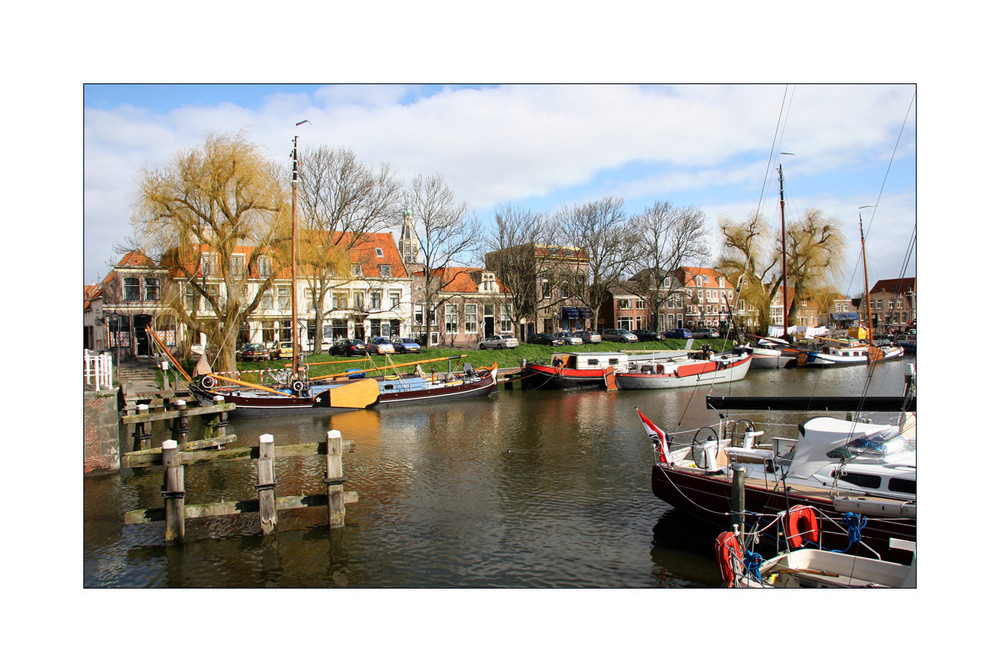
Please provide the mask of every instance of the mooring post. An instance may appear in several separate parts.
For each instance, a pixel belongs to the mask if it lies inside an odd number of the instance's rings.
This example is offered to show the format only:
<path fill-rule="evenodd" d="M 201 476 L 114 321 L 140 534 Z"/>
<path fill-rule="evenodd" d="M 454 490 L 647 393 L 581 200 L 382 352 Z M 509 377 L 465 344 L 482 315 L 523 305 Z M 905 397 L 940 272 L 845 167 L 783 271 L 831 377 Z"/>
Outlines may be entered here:
<path fill-rule="evenodd" d="M 221 437 L 226 435 L 228 423 L 228 412 L 224 410 L 221 410 L 218 415 L 215 424 L 215 437 Z M 225 404 L 225 398 L 220 395 L 215 395 L 213 398 L 214 403 L 221 406 Z M 221 444 L 217 447 L 221 449 L 222 445 Z"/>
<path fill-rule="evenodd" d="M 183 445 L 186 441 L 189 428 L 189 418 L 187 414 L 187 405 L 185 400 L 178 399 L 173 402 L 175 409 L 179 414 L 174 420 L 172 430 L 172 437 L 178 444 Z"/>
<path fill-rule="evenodd" d="M 344 479 L 342 458 L 343 454 L 343 445 L 341 432 L 337 430 L 328 430 L 327 435 L 327 469 L 324 481 L 327 487 L 329 527 L 343 527 L 345 522 Z"/>
<path fill-rule="evenodd" d="M 741 543 L 743 538 L 744 530 L 745 488 L 745 466 L 737 464 L 733 469 L 733 476 L 731 500 L 731 509 L 738 527 L 738 531 Z"/>
<path fill-rule="evenodd" d="M 162 490 L 162 494 L 164 501 L 166 521 L 166 530 L 165 537 L 167 542 L 182 542 L 184 537 L 184 467 L 180 460 L 177 441 L 171 439 L 162 442 L 162 458 L 164 466 L 164 478 Z"/>
<path fill-rule="evenodd" d="M 136 423 L 133 436 L 133 451 L 147 450 L 151 448 L 151 421 L 147 421 Z M 145 404 L 137 404 L 135 408 L 137 415 L 148 413 L 150 408 Z"/>
<path fill-rule="evenodd" d="M 256 489 L 258 497 L 261 530 L 263 534 L 269 534 L 273 532 L 277 519 L 275 495 L 274 440 L 273 435 L 266 434 L 259 437 L 260 445 L 260 454 L 257 462 L 258 472 Z"/>

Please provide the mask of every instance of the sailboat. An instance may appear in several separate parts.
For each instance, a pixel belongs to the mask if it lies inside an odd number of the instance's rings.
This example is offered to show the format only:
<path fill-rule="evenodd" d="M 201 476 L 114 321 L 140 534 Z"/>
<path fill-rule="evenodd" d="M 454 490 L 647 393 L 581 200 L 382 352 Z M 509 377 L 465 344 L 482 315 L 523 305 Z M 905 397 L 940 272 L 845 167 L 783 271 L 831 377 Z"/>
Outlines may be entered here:
<path fill-rule="evenodd" d="M 320 383 L 309 380 L 300 361 L 298 333 L 293 333 L 292 343 L 293 353 L 291 369 L 278 385 L 270 386 L 253 383 L 215 373 L 204 374 L 189 384 L 190 391 L 202 403 L 212 403 L 216 396 L 221 396 L 225 402 L 236 404 L 235 412 L 243 414 L 261 414 L 360 409 L 374 405 L 378 401 L 380 392 L 378 382 L 373 379 L 344 377 Z M 298 178 L 297 135 L 293 139 L 292 195 L 291 226 L 292 281 L 291 304 L 293 332 L 297 332 L 297 248 L 298 240 L 296 214 Z"/>
<path fill-rule="evenodd" d="M 835 341 L 831 344 L 823 346 L 817 351 L 808 353 L 805 359 L 804 365 L 814 367 L 842 366 L 846 365 L 873 364 L 889 359 L 900 358 L 904 353 L 903 347 L 895 345 L 876 346 L 873 341 L 872 313 L 868 278 L 863 221 L 859 211 L 859 220 L 867 312 L 867 326 L 868 344 Z"/>

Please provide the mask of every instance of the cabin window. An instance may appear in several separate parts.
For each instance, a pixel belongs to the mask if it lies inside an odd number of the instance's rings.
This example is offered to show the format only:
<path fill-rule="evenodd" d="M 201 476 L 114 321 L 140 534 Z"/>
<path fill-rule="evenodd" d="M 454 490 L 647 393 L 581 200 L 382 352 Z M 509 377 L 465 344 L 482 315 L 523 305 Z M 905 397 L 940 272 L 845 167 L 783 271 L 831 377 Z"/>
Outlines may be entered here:
<path fill-rule="evenodd" d="M 620 361 L 616 358 L 611 358 L 613 359 L 609 359 L 609 365 L 614 366 L 616 366 L 619 362 Z"/>
<path fill-rule="evenodd" d="M 598 359 L 588 359 L 587 361 L 587 365 L 590 366 L 596 366 L 600 363 Z"/>
<path fill-rule="evenodd" d="M 893 492 L 898 492 L 916 495 L 916 484 L 914 480 L 898 478 L 890 478 L 888 486 L 889 490 Z"/>
<path fill-rule="evenodd" d="M 841 476 L 841 480 L 851 483 L 860 487 L 871 489 L 878 489 L 881 484 L 881 479 L 879 476 L 866 474 L 852 473 L 848 472 Z"/>

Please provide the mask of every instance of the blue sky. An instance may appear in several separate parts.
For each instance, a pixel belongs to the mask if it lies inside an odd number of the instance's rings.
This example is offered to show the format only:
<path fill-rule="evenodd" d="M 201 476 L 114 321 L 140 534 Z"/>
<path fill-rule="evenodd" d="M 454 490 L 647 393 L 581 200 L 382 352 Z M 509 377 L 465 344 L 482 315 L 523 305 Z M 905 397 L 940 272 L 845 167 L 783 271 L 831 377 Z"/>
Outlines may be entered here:
<path fill-rule="evenodd" d="M 488 227 L 494 205 L 510 201 L 541 212 L 606 196 L 622 197 L 630 214 L 658 200 L 703 209 L 714 232 L 720 217 L 742 220 L 758 209 L 771 224 L 778 226 L 776 152 L 794 153 L 783 158 L 786 187 L 786 216 L 791 221 L 813 207 L 838 220 L 851 244 L 841 290 L 850 295 L 861 291 L 857 218 L 859 206 L 879 204 L 877 210 L 865 210 L 870 281 L 915 273 L 915 258 L 904 268 L 905 253 L 916 219 L 916 106 L 914 85 L 523 85 L 519 86 L 377 85 L 85 85 L 84 89 L 84 279 L 89 283 L 104 277 L 116 255 L 112 248 L 130 235 L 130 202 L 142 167 L 164 165 L 176 152 L 199 145 L 209 133 L 244 133 L 277 160 L 286 160 L 297 120 L 311 120 L 298 130 L 301 145 L 348 146 L 371 166 L 385 162 L 402 178 L 439 173 Z"/>

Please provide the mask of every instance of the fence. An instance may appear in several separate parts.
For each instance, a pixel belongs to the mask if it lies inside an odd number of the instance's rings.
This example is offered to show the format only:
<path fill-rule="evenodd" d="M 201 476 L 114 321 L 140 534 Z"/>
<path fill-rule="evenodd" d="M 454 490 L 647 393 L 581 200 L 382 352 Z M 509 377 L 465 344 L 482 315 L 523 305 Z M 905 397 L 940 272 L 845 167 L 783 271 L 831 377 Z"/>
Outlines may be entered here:
<path fill-rule="evenodd" d="M 112 358 L 110 353 L 94 353 L 85 349 L 84 352 L 84 384 L 88 389 L 92 384 L 94 391 L 109 390 L 112 388 L 113 373 L 113 367 Z"/>

